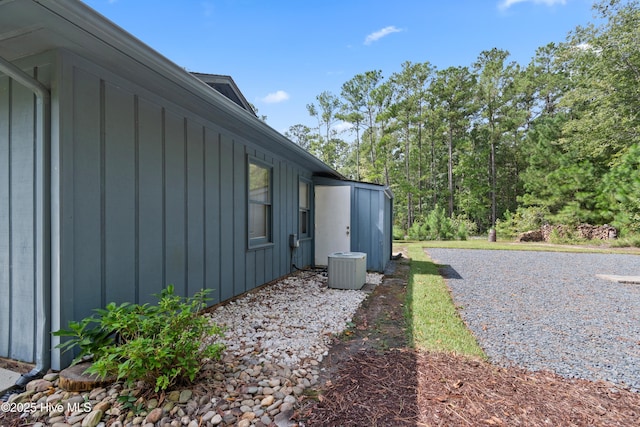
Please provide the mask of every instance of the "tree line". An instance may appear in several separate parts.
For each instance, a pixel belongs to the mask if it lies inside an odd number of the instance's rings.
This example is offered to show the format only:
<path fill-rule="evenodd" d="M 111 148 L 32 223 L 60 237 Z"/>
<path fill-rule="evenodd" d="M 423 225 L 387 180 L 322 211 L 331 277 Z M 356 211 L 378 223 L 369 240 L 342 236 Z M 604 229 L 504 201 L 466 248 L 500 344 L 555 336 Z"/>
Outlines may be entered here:
<path fill-rule="evenodd" d="M 614 224 L 624 232 L 640 232 L 640 10 L 637 0 L 602 0 L 593 6 L 599 25 L 592 24 L 572 30 L 565 41 L 540 47 L 526 66 L 509 60 L 509 52 L 496 48 L 480 52 L 474 64 L 438 69 L 430 63 L 403 62 L 400 70 L 385 79 L 379 69 L 358 74 L 343 84 L 340 93 L 322 92 L 307 107 L 308 113 L 318 121 L 314 128 L 300 124 L 290 127 L 286 136 L 349 178 L 387 185 L 395 192 L 395 223 L 405 231 L 439 205 L 449 218 L 463 218 L 482 232 L 494 227 L 497 220 L 535 214 L 553 223 L 576 224 L 581 222 Z M 348 123 L 351 140 L 347 143 L 337 124 Z"/>

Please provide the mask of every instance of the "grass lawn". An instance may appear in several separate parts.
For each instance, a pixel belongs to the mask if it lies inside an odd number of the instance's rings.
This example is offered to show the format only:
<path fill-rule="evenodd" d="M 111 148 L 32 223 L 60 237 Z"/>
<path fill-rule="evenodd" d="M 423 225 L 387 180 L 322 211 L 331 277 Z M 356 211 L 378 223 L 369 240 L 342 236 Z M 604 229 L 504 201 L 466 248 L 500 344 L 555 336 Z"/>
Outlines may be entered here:
<path fill-rule="evenodd" d="M 395 242 L 395 244 L 410 245 L 419 245 L 424 248 L 444 248 L 467 249 L 509 250 L 543 251 L 560 252 L 593 253 L 621 253 L 640 254 L 640 248 L 634 247 L 613 247 L 605 243 L 594 242 L 589 245 L 556 244 L 540 242 L 515 242 L 511 240 L 499 240 L 496 242 L 490 242 L 485 238 L 475 238 L 470 240 L 460 241 L 432 241 L 410 242 L 404 243 L 400 241 Z"/>
<path fill-rule="evenodd" d="M 448 288 L 443 278 L 439 275 L 438 266 L 431 261 L 424 252 L 422 242 L 401 245 L 408 249 L 408 254 L 411 259 L 411 268 L 407 292 L 406 312 L 409 328 L 410 344 L 417 349 L 447 352 L 473 356 L 486 357 L 473 336 L 461 319 L 454 305 Z"/>

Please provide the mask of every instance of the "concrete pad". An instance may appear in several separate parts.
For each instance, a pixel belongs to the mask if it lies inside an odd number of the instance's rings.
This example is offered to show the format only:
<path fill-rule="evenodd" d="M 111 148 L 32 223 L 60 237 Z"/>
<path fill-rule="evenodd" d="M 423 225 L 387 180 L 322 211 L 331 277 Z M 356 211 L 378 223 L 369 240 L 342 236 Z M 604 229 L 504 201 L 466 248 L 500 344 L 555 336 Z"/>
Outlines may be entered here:
<path fill-rule="evenodd" d="M 640 284 L 640 276 L 627 276 L 613 275 L 601 274 L 597 274 L 596 276 L 603 279 L 620 283 L 627 284 Z"/>
<path fill-rule="evenodd" d="M 0 368 L 0 395 L 4 394 L 4 392 L 15 385 L 16 381 L 20 378 L 21 374 L 19 373 Z"/>

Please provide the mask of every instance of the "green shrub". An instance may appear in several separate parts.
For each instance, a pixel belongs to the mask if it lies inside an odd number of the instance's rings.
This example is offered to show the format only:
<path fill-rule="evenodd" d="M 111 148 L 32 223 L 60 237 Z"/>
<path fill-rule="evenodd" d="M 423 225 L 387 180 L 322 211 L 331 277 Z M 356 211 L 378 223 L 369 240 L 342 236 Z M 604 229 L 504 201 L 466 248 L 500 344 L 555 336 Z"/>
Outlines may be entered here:
<path fill-rule="evenodd" d="M 415 240 L 454 240 L 452 239 L 466 240 L 469 234 L 473 233 L 477 230 L 476 225 L 465 216 L 460 216 L 452 218 L 448 217 L 444 208 L 436 204 L 434 207 L 423 219 L 419 219 L 414 222 L 407 232 L 410 239 Z"/>
<path fill-rule="evenodd" d="M 452 219 L 453 227 L 455 231 L 455 237 L 459 240 L 467 240 L 470 235 L 475 235 L 478 229 L 476 223 L 472 221 L 465 215 L 459 215 Z"/>
<path fill-rule="evenodd" d="M 405 238 L 405 230 L 401 227 L 397 225 L 394 225 L 393 228 L 393 239 L 396 240 L 404 240 Z"/>
<path fill-rule="evenodd" d="M 630 234 L 611 241 L 611 247 L 619 247 L 617 248 L 626 247 L 636 247 L 640 248 L 640 234 Z"/>
<path fill-rule="evenodd" d="M 517 209 L 515 213 L 508 211 L 504 212 L 503 219 L 496 220 L 496 231 L 499 236 L 506 238 L 512 238 L 524 232 L 540 229 L 546 223 L 548 223 L 549 211 L 546 207 L 531 206 L 529 207 L 521 207 Z"/>
<path fill-rule="evenodd" d="M 454 226 L 452 220 L 447 216 L 444 208 L 436 204 L 433 210 L 428 213 L 426 218 L 426 222 L 429 232 L 429 240 L 452 240 L 455 232 Z"/>
<path fill-rule="evenodd" d="M 557 228 L 553 228 L 549 235 L 549 239 L 548 237 L 550 243 L 559 244 L 563 244 L 568 243 L 570 239 L 566 236 L 560 233 L 558 229 Z"/>
<path fill-rule="evenodd" d="M 423 222 L 418 220 L 413 223 L 411 227 L 407 230 L 408 238 L 414 240 L 427 240 L 426 236 L 427 234 L 427 230 L 426 226 Z"/>
<path fill-rule="evenodd" d="M 124 303 L 119 305 L 110 302 L 105 309 L 97 309 L 95 314 L 78 322 L 70 322 L 68 330 L 56 331 L 54 335 L 71 338 L 57 346 L 65 351 L 75 347 L 79 347 L 80 353 L 73 363 L 89 356 L 93 357 L 93 364 L 86 371 L 103 377 L 114 376 L 130 385 L 138 381 L 143 381 L 155 387 L 155 391 L 164 390 L 185 380 L 193 381 L 205 359 L 219 359 L 225 347 L 220 343 L 206 344 L 203 339 L 208 336 L 222 336 L 222 329 L 198 313 L 206 306 L 208 290 L 200 291 L 189 299 L 174 295 L 174 287 L 170 285 L 160 293 L 158 305 Z"/>

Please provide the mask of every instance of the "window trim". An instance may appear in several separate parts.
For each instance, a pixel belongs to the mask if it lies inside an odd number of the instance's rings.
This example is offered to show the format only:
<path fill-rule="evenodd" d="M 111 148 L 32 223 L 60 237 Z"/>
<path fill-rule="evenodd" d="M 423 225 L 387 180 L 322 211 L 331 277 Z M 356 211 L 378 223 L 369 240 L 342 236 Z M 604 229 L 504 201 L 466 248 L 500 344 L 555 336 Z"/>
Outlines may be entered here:
<path fill-rule="evenodd" d="M 273 171 L 274 169 L 272 165 L 260 159 L 251 156 L 247 156 L 247 168 L 246 189 L 247 211 L 246 229 L 247 235 L 247 244 L 249 249 L 254 249 L 273 245 Z M 251 199 L 251 165 L 268 170 L 268 200 L 264 202 Z M 253 205 L 266 206 L 267 210 L 265 222 L 266 232 L 266 236 L 255 237 L 251 237 L 250 233 L 251 227 L 251 211 Z"/>
<path fill-rule="evenodd" d="M 299 178 L 298 193 L 298 239 L 311 239 L 313 236 L 312 221 L 311 217 L 312 211 L 312 189 L 313 189 L 311 181 L 301 177 Z M 300 197 L 300 185 L 304 183 L 307 187 L 307 203 L 308 207 L 305 209 L 302 207 Z M 307 233 L 302 233 L 301 215 L 303 211 L 307 213 Z"/>

